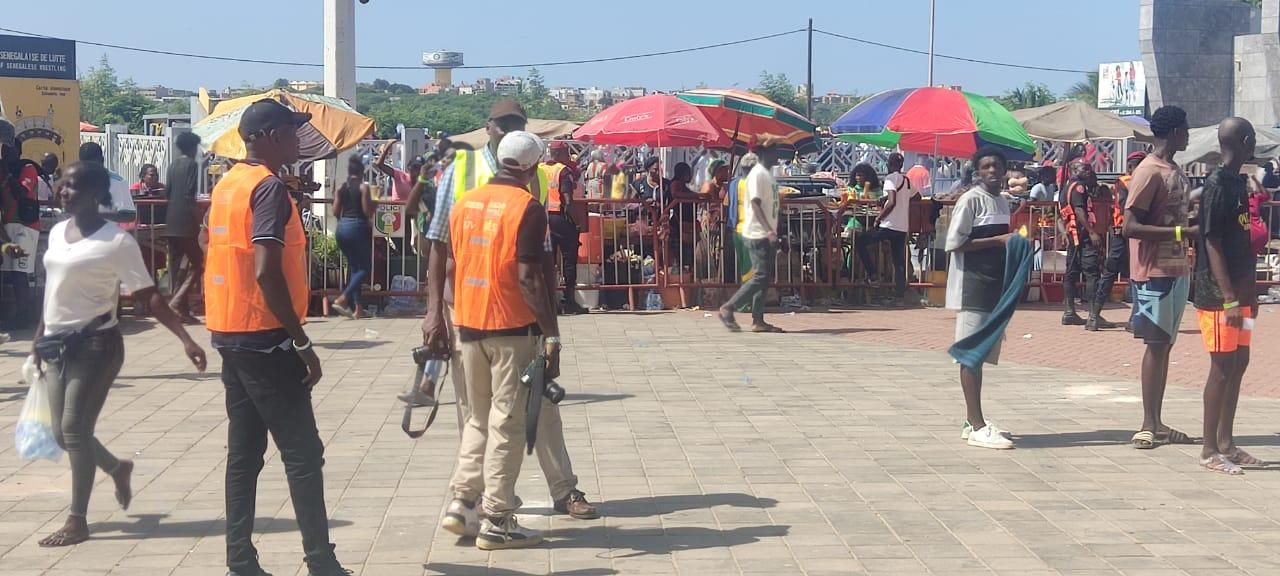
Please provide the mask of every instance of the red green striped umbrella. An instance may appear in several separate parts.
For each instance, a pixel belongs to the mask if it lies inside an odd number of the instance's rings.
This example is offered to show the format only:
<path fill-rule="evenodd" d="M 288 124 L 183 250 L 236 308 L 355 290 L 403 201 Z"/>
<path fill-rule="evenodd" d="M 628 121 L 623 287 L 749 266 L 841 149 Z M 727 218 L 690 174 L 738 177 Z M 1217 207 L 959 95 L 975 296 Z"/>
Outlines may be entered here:
<path fill-rule="evenodd" d="M 731 138 L 740 143 L 749 145 L 767 138 L 800 149 L 813 143 L 816 125 L 800 114 L 774 102 L 765 96 L 737 89 L 697 89 L 676 94 L 678 98 L 698 107 Z"/>

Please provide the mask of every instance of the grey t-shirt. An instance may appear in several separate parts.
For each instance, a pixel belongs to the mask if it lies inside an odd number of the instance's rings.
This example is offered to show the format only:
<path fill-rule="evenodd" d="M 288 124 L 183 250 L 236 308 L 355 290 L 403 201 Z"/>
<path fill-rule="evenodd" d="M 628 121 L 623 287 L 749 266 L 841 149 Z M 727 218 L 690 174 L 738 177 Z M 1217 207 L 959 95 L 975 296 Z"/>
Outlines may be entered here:
<path fill-rule="evenodd" d="M 963 194 L 957 201 L 951 215 L 944 248 L 952 255 L 952 264 L 947 281 L 946 308 L 954 310 L 967 310 L 985 312 L 993 310 L 1002 293 L 1005 262 L 1005 247 L 977 251 L 957 252 L 958 248 L 971 240 L 1000 236 L 1010 231 L 1010 211 L 1008 201 L 1001 195 L 988 193 L 980 186 L 975 186 Z"/>

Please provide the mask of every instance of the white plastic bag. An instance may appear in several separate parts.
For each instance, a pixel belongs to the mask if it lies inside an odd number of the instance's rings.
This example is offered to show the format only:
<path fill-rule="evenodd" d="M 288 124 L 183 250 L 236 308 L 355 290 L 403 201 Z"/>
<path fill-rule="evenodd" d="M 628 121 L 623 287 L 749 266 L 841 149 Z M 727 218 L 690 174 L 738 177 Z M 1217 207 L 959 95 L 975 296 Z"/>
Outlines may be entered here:
<path fill-rule="evenodd" d="M 36 365 L 33 357 L 28 357 L 23 369 L 24 378 L 29 384 L 29 389 L 16 425 L 14 434 L 16 451 L 20 458 L 26 460 L 45 459 L 57 462 L 64 451 L 58 446 L 53 430 L 51 405 L 49 401 L 49 386 L 47 377 Z"/>

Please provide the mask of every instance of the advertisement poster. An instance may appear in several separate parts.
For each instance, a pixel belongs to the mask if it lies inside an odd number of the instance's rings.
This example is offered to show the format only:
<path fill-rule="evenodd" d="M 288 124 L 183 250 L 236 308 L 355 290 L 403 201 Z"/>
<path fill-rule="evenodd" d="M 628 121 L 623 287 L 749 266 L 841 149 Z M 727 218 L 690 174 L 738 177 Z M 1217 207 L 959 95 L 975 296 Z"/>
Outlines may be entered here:
<path fill-rule="evenodd" d="M 1102 110 L 1110 110 L 1122 115 L 1144 115 L 1146 102 L 1146 85 L 1142 61 L 1130 61 L 1126 62 L 1099 64 L 1098 108 Z"/>
<path fill-rule="evenodd" d="M 14 124 L 24 157 L 38 162 L 43 155 L 51 152 L 59 156 L 61 164 L 65 166 L 77 158 L 79 144 L 80 91 L 76 75 L 75 46 L 74 41 L 6 35 L 0 35 L 0 114 Z"/>
<path fill-rule="evenodd" d="M 404 207 L 400 205 L 382 204 L 378 204 L 373 220 L 374 230 L 379 236 L 395 238 L 402 238 L 404 235 L 405 223 L 403 211 Z"/>

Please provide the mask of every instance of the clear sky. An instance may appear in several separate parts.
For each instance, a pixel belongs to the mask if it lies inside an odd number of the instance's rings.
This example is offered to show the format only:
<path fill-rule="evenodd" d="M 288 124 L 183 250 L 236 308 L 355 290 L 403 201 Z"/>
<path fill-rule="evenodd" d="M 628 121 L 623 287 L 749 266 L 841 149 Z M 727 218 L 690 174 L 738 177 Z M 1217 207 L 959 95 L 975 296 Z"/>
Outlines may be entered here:
<path fill-rule="evenodd" d="M 356 4 L 358 65 L 418 65 L 424 50 L 464 51 L 467 65 L 505 64 L 590 58 L 669 50 L 765 35 L 804 27 L 812 16 L 817 29 L 925 50 L 928 45 L 928 0 L 858 0 L 791 2 L 748 0 L 736 2 L 651 0 L 644 2 L 443 2 L 432 0 L 372 0 L 366 5 Z M 158 0 L 41 0 L 37 2 L 6 2 L 0 26 L 41 34 L 156 49 L 275 60 L 322 62 L 323 13 L 321 0 L 221 0 L 217 2 Z M 1100 62 L 1138 59 L 1136 0 L 1076 0 L 1069 2 L 1014 0 L 937 0 L 937 53 L 1058 68 L 1095 70 Z M 633 84 L 666 91 L 695 85 L 753 87 L 762 70 L 784 73 L 797 84 L 805 79 L 805 35 L 797 34 L 749 44 L 631 61 L 540 68 L 548 85 L 613 87 Z M 99 48 L 81 44 L 77 56 L 81 74 L 105 52 L 122 77 L 131 77 L 140 85 L 162 84 L 177 89 L 238 87 L 243 81 L 262 86 L 277 78 L 322 80 L 322 69 L 206 61 Z M 868 93 L 926 83 L 926 57 L 814 35 L 814 92 Z M 1060 90 L 1081 79 L 1081 74 L 1020 70 L 937 59 L 935 81 L 990 95 L 1032 80 Z M 361 82 L 382 77 L 416 86 L 429 82 L 429 69 L 402 71 L 359 71 Z M 479 76 L 524 75 L 526 70 L 457 70 L 454 81 L 470 81 Z"/>

